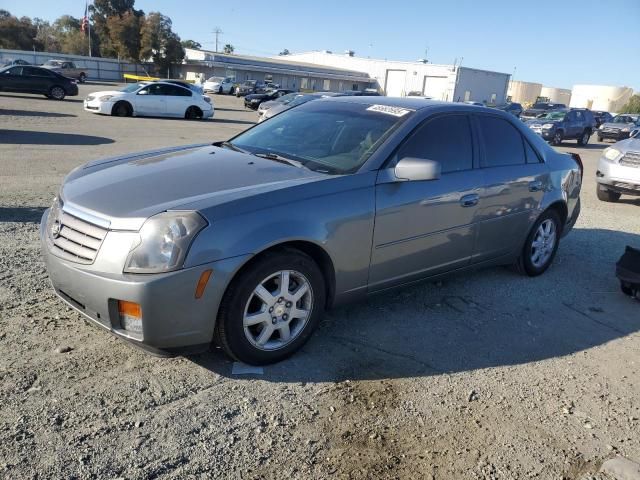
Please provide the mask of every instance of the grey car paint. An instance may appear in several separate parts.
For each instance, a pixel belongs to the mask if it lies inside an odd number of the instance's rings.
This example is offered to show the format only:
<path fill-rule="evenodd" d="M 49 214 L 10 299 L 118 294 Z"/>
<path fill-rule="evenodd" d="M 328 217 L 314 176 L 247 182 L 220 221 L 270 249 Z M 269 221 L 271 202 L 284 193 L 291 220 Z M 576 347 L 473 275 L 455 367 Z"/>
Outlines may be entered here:
<path fill-rule="evenodd" d="M 43 216 L 41 234 L 44 255 L 55 290 L 63 299 L 97 323 L 137 344 L 158 351 L 210 344 L 218 308 L 231 279 L 248 261 L 273 246 L 297 241 L 313 247 L 329 266 L 329 306 L 363 298 L 369 293 L 469 267 L 508 263 L 518 256 L 532 225 L 541 213 L 554 204 L 563 213 L 565 235 L 578 218 L 581 170 L 571 156 L 557 152 L 510 114 L 483 107 L 410 99 L 343 97 L 320 101 L 389 105 L 415 110 L 383 143 L 353 175 L 327 175 L 212 146 L 190 146 L 94 162 L 71 172 L 59 192 L 65 209 L 83 219 L 101 221 L 110 229 L 94 263 L 85 266 L 59 258 L 48 249 L 47 212 Z M 434 181 L 393 181 L 397 147 L 417 126 L 430 116 L 452 112 L 470 115 L 475 123 L 478 115 L 500 116 L 512 124 L 535 148 L 542 162 L 514 167 L 485 168 L 477 135 L 473 170 L 445 175 Z M 121 273 L 133 238 L 146 218 L 167 210 L 195 210 L 209 222 L 193 241 L 182 269 L 168 274 L 137 275 Z M 140 336 L 124 331 L 114 318 L 114 298 L 138 302 L 153 321 L 145 322 Z M 194 300 L 193 287 L 200 273 L 209 268 L 215 272 L 202 300 Z"/>

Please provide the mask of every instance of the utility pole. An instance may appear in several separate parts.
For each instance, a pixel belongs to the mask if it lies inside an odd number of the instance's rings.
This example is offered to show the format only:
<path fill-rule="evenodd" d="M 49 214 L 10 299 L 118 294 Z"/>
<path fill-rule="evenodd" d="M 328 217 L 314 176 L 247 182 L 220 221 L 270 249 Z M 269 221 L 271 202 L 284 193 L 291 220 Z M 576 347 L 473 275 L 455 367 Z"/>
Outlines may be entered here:
<path fill-rule="evenodd" d="M 221 35 L 223 33 L 221 29 L 218 27 L 216 27 L 212 33 L 216 34 L 215 35 L 215 52 L 218 53 L 218 47 L 219 35 Z"/>

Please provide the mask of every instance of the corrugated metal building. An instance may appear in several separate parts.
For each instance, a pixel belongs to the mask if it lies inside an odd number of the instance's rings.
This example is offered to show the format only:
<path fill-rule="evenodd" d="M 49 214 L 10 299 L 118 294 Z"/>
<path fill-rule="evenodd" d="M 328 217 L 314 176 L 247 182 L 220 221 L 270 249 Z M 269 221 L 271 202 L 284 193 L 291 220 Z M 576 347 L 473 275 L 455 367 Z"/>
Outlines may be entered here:
<path fill-rule="evenodd" d="M 366 72 L 377 84 L 378 89 L 387 96 L 402 97 L 412 93 L 431 97 L 438 100 L 459 101 L 471 100 L 493 104 L 503 103 L 506 98 L 509 74 L 449 65 L 439 65 L 421 62 L 394 61 L 356 57 L 351 51 L 344 54 L 334 54 L 328 51 L 315 51 L 288 55 L 286 59 L 313 64 L 348 69 L 354 71 Z"/>
<path fill-rule="evenodd" d="M 181 67 L 184 79 L 195 80 L 197 76 L 203 75 L 207 78 L 212 76 L 231 77 L 240 82 L 247 80 L 270 81 L 278 84 L 283 88 L 306 91 L 332 91 L 361 90 L 371 87 L 374 82 L 366 72 L 323 66 L 291 60 L 289 56 L 276 58 L 258 57 L 239 55 L 231 55 L 202 50 L 186 49 L 186 61 Z"/>

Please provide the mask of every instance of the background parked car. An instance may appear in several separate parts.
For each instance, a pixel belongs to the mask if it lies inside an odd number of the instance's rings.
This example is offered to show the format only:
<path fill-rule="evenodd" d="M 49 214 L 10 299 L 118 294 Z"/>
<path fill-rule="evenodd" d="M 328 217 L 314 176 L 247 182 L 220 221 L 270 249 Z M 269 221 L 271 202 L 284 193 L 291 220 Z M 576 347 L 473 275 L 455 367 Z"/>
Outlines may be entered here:
<path fill-rule="evenodd" d="M 364 90 L 349 90 L 342 92 L 341 93 L 342 96 L 380 96 L 379 92 L 375 90 L 366 89 Z"/>
<path fill-rule="evenodd" d="M 510 102 L 505 104 L 494 107 L 500 110 L 502 110 L 513 115 L 518 118 L 520 118 L 520 117 L 523 112 L 523 108 L 521 104 L 513 102 Z"/>
<path fill-rule="evenodd" d="M 233 94 L 235 81 L 232 77 L 211 77 L 204 82 L 203 87 L 204 92 L 209 92 L 223 94 Z"/>
<path fill-rule="evenodd" d="M 253 110 L 257 110 L 261 103 L 264 102 L 278 99 L 288 94 L 292 93 L 292 90 L 286 89 L 276 89 L 264 93 L 250 94 L 245 96 L 244 101 L 244 106 Z"/>
<path fill-rule="evenodd" d="M 120 90 L 95 92 L 89 95 L 84 102 L 85 110 L 95 113 L 118 116 L 150 116 L 159 117 L 164 116 L 191 119 L 203 119 L 212 117 L 214 113 L 214 108 L 209 97 L 195 92 L 187 88 L 172 83 L 157 81 L 132 84 Z"/>
<path fill-rule="evenodd" d="M 613 117 L 609 112 L 603 111 L 592 111 L 594 118 L 596 126 L 596 128 L 599 128 L 602 124 L 607 123 L 612 121 Z"/>
<path fill-rule="evenodd" d="M 597 196 L 601 201 L 610 202 L 615 202 L 619 200 L 622 194 L 636 196 L 640 196 L 640 138 L 630 138 L 618 142 L 603 151 L 598 163 L 598 169 L 596 173 L 597 189 Z"/>
<path fill-rule="evenodd" d="M 529 120 L 526 123 L 532 130 L 553 145 L 559 145 L 563 140 L 570 139 L 577 139 L 578 145 L 583 145 L 587 144 L 593 132 L 593 126 L 594 122 L 592 112 L 587 109 L 570 109 L 568 110 L 553 110 L 534 120 Z"/>
<path fill-rule="evenodd" d="M 294 92 L 287 94 L 276 99 L 267 101 L 263 101 L 258 107 L 258 114 L 263 115 L 267 110 L 276 105 L 280 103 L 286 104 L 291 101 L 296 97 L 301 94 L 297 92 Z"/>
<path fill-rule="evenodd" d="M 1 66 L 3 67 L 15 65 L 23 65 L 23 66 L 27 65 L 31 65 L 30 63 L 24 60 L 20 59 L 15 59 L 6 62 Z"/>
<path fill-rule="evenodd" d="M 566 109 L 567 108 L 565 104 L 558 103 L 544 102 L 539 102 L 534 104 L 531 108 L 527 109 L 520 115 L 523 120 L 528 120 L 537 118 L 545 114 L 550 111 L 562 109 Z"/>
<path fill-rule="evenodd" d="M 259 123 L 280 113 L 296 106 L 315 100 L 337 96 L 342 96 L 341 94 L 333 92 L 315 92 L 317 93 L 302 94 L 298 94 L 291 100 L 286 103 L 280 103 L 272 107 L 266 111 L 260 116 L 258 121 Z"/>
<path fill-rule="evenodd" d="M 65 76 L 71 78 L 77 79 L 80 83 L 85 83 L 87 76 L 85 70 L 81 68 L 76 67 L 75 63 L 70 61 L 58 60 L 50 60 L 41 66 L 43 67 Z"/>
<path fill-rule="evenodd" d="M 238 85 L 235 89 L 235 93 L 236 97 L 244 96 L 249 94 L 260 93 L 260 89 L 261 90 L 265 88 L 265 84 L 261 82 L 254 80 L 248 80 Z"/>
<path fill-rule="evenodd" d="M 616 116 L 609 122 L 603 123 L 597 131 L 598 139 L 600 142 L 604 139 L 613 139 L 617 141 L 628 138 L 631 132 L 635 127 L 640 126 L 640 116 L 633 114 L 621 114 Z"/>
<path fill-rule="evenodd" d="M 66 77 L 48 69 L 36 66 L 10 66 L 0 69 L 0 90 L 4 91 L 22 93 L 42 94 L 49 98 L 61 100 L 68 96 L 74 96 L 78 95 L 78 86 L 75 80 Z"/>

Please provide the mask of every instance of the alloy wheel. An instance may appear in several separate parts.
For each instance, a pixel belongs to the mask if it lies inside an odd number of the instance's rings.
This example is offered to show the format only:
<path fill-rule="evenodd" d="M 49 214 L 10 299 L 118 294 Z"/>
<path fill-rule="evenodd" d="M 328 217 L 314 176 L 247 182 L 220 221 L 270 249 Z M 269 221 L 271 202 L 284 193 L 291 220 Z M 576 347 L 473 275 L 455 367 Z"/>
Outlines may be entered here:
<path fill-rule="evenodd" d="M 531 251 L 531 262 L 536 268 L 540 268 L 546 264 L 553 254 L 557 238 L 555 222 L 551 219 L 545 219 L 539 226 L 533 239 Z"/>
<path fill-rule="evenodd" d="M 246 337 L 253 346 L 261 350 L 270 351 L 282 348 L 294 341 L 302 332 L 310 317 L 313 309 L 314 295 L 309 281 L 302 273 L 292 270 L 282 270 L 271 275 L 260 282 L 250 295 L 244 310 L 243 321 L 244 332 Z"/>
<path fill-rule="evenodd" d="M 59 100 L 63 99 L 65 95 L 65 91 L 60 87 L 53 87 L 51 90 L 51 95 L 54 99 Z"/>

